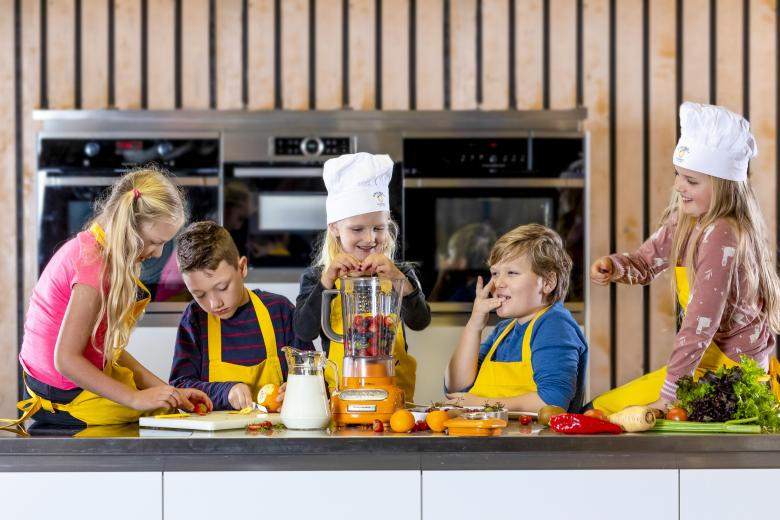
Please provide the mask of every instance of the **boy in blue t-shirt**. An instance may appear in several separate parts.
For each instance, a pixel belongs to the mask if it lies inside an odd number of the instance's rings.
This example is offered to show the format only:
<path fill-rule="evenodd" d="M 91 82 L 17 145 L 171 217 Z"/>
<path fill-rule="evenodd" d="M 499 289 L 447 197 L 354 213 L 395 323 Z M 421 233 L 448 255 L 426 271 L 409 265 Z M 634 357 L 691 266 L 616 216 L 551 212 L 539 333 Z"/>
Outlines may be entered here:
<path fill-rule="evenodd" d="M 479 277 L 472 314 L 445 371 L 445 391 L 450 404 L 481 405 L 488 401 L 499 401 L 512 411 L 534 411 L 546 405 L 554 405 L 577 413 L 583 405 L 588 346 L 579 326 L 562 303 L 567 293 L 572 262 L 556 232 L 537 223 L 516 227 L 498 239 L 491 252 L 489 259 L 491 278 L 485 286 Z M 481 336 L 492 310 L 502 319 L 483 343 Z"/>

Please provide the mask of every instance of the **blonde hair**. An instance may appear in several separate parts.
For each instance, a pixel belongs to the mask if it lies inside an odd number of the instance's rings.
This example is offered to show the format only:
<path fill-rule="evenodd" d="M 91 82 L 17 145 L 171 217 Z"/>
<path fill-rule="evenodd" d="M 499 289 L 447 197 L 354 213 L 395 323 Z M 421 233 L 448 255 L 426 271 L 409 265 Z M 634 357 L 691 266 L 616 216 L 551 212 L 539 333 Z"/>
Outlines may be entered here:
<path fill-rule="evenodd" d="M 344 252 L 341 242 L 331 231 L 329 225 L 318 240 L 317 253 L 314 259 L 313 266 L 327 270 L 334 257 Z M 387 240 L 384 241 L 382 253 L 395 263 L 395 256 L 397 247 L 398 227 L 397 223 L 390 217 L 389 213 L 385 212 L 387 219 Z"/>
<path fill-rule="evenodd" d="M 553 274 L 556 279 L 555 289 L 545 296 L 545 303 L 549 304 L 564 300 L 568 291 L 570 274 L 573 266 L 572 259 L 565 249 L 560 235 L 553 230 L 538 224 L 528 224 L 514 228 L 500 237 L 493 246 L 488 261 L 490 266 L 525 255 L 534 273 L 547 281 Z"/>
<path fill-rule="evenodd" d="M 135 322 L 132 312 L 136 301 L 138 288 L 136 280 L 140 274 L 140 262 L 136 261 L 143 249 L 143 240 L 139 232 L 145 224 L 160 222 L 182 225 L 186 220 L 186 211 L 183 193 L 168 177 L 165 173 L 153 167 L 145 167 L 126 174 L 115 183 L 108 194 L 96 204 L 96 215 L 88 224 L 98 223 L 104 230 L 104 244 L 101 249 L 102 261 L 101 278 L 108 291 L 100 291 L 100 309 L 92 331 L 92 340 L 98 350 L 95 340 L 101 321 L 106 320 L 106 330 L 103 347 L 104 369 L 108 372 L 127 344 Z"/>
<path fill-rule="evenodd" d="M 745 296 L 749 301 L 755 301 L 760 309 L 762 301 L 766 308 L 769 325 L 773 333 L 780 333 L 780 283 L 773 259 L 764 220 L 750 181 L 732 181 L 710 176 L 712 183 L 712 200 L 709 210 L 699 218 L 684 214 L 680 209 L 680 194 L 674 189 L 671 200 L 661 219 L 662 225 L 677 216 L 677 224 L 673 235 L 669 261 L 669 265 L 678 265 L 686 256 L 688 249 L 692 254 L 687 275 L 690 286 L 695 276 L 695 267 L 698 252 L 697 247 L 702 234 L 700 230 L 694 237 L 695 226 L 699 224 L 702 231 L 719 220 L 725 220 L 735 229 L 737 236 L 737 249 L 734 260 L 735 272 L 736 277 L 736 266 L 743 266 L 747 284 Z M 676 297 L 677 287 L 673 276 L 672 279 L 673 291 Z M 735 286 L 739 300 L 739 282 Z"/>

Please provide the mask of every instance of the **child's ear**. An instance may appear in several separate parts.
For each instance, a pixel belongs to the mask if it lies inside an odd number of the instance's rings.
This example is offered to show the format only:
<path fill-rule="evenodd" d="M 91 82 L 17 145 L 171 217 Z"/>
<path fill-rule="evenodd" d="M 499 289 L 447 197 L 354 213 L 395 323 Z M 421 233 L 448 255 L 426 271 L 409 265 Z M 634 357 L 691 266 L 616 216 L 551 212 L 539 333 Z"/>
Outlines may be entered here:
<path fill-rule="evenodd" d="M 554 291 L 557 285 L 557 275 L 554 273 L 548 273 L 543 279 L 542 291 L 544 295 L 548 295 Z"/>
<path fill-rule="evenodd" d="M 246 256 L 241 256 L 238 261 L 238 270 L 243 278 L 245 279 L 247 275 L 248 271 L 248 261 Z"/>
<path fill-rule="evenodd" d="M 328 230 L 334 237 L 338 239 L 339 238 L 338 229 L 338 228 L 335 223 L 331 223 L 329 224 L 328 225 Z"/>

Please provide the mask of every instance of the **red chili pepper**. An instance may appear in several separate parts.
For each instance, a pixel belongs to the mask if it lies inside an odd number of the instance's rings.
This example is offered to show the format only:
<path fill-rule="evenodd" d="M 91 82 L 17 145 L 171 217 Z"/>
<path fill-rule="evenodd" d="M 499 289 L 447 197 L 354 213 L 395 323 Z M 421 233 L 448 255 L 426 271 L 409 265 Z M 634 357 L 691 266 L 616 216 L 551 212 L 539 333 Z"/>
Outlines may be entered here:
<path fill-rule="evenodd" d="M 550 419 L 550 427 L 555 431 L 559 433 L 570 434 L 587 434 L 608 433 L 615 434 L 622 433 L 622 429 L 619 425 L 600 419 L 580 414 L 566 413 L 552 416 Z"/>

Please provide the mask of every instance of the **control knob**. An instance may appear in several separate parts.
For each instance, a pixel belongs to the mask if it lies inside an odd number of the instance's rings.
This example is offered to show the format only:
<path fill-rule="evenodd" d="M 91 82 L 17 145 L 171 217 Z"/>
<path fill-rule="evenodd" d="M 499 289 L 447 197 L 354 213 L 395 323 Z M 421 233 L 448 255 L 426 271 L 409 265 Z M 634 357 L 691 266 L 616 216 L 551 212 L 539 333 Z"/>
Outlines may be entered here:
<path fill-rule="evenodd" d="M 316 156 L 322 154 L 324 148 L 324 144 L 320 138 L 316 137 L 308 137 L 301 140 L 300 148 L 303 155 L 308 156 Z"/>
<path fill-rule="evenodd" d="M 84 152 L 87 157 L 95 157 L 100 151 L 100 146 L 97 142 L 91 141 L 86 143 L 84 148 Z"/>

